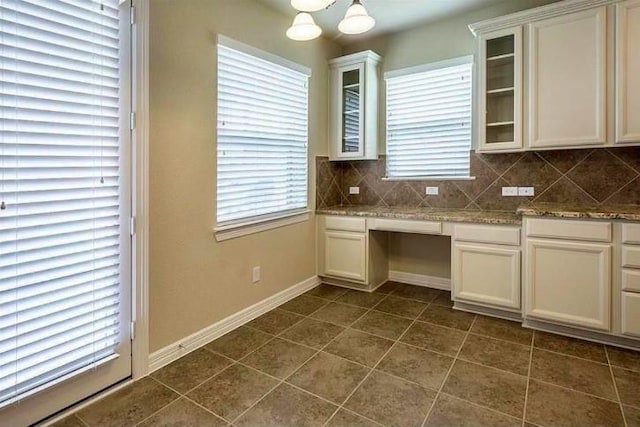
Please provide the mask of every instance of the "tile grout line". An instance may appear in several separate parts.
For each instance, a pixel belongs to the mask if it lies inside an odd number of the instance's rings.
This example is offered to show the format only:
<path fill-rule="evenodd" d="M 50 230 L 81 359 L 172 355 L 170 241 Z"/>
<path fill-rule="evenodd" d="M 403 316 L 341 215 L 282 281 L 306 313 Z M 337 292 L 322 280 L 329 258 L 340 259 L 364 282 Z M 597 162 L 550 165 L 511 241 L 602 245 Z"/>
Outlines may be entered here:
<path fill-rule="evenodd" d="M 284 383 L 288 385 L 293 386 L 297 389 L 314 396 L 320 398 L 325 401 L 335 405 L 335 403 L 309 392 L 308 391 L 287 382 L 285 381 L 302 367 L 308 363 L 309 361 L 315 357 L 334 341 L 336 339 L 344 333 L 348 328 L 346 328 L 330 340 L 323 346 L 307 359 L 290 374 L 283 379 L 278 379 L 279 383 L 273 388 L 266 393 L 252 405 L 235 418 L 231 423 L 232 425 L 252 409 L 259 403 L 262 401 L 278 387 Z M 306 319 L 318 320 L 311 317 L 310 316 L 325 307 L 329 305 L 329 301 L 328 303 L 306 315 L 302 315 L 304 318 L 298 322 L 282 331 L 276 336 L 276 338 L 295 326 L 302 322 L 302 321 Z M 371 307 L 357 319 L 354 323 L 368 313 L 374 309 Z M 327 419 L 327 423 L 342 406 L 340 405 L 336 411 Z M 386 298 L 388 295 L 383 296 L 374 306 Z M 251 368 L 265 374 L 265 373 L 255 368 Z M 304 347 L 309 348 L 308 345 Z M 247 355 L 242 358 L 248 357 Z M 238 363 L 242 363 L 240 360 Z M 320 298 L 319 296 L 315 298 Z M 301 344 L 295 343 L 299 345 Z"/>
<path fill-rule="evenodd" d="M 82 424 L 87 427 L 91 427 L 90 424 L 80 417 L 78 413 L 77 412 L 73 414 L 81 423 Z"/>
<path fill-rule="evenodd" d="M 527 372 L 527 382 L 525 391 L 525 395 L 523 411 L 522 420 L 522 427 L 525 427 L 526 421 L 527 407 L 528 401 L 529 389 L 531 378 L 531 372 L 533 353 L 535 341 L 536 332 L 534 329 L 532 336 L 530 346 L 530 351 L 528 367 Z"/>
<path fill-rule="evenodd" d="M 161 386 L 164 387 L 177 394 L 176 398 L 171 400 L 171 401 L 155 411 L 148 416 L 133 425 L 137 426 L 154 416 L 158 413 L 172 404 L 178 401 L 178 400 L 184 396 L 176 390 L 153 378 L 149 376 L 152 380 Z"/>
<path fill-rule="evenodd" d="M 628 422 L 627 422 L 625 413 L 623 405 L 618 389 L 617 384 L 614 373 L 613 372 L 613 368 L 610 362 L 608 351 L 607 347 L 605 345 L 605 353 L 607 360 L 611 377 L 616 395 L 617 397 L 623 420 L 624 426 L 628 426 Z"/>
<path fill-rule="evenodd" d="M 448 379 L 455 365 L 471 331 L 476 322 L 479 316 L 476 313 L 468 330 L 467 330 L 458 350 L 453 358 L 453 361 L 446 374 L 440 386 L 426 415 L 421 424 L 422 427 L 424 427 L 427 422 Z"/>
<path fill-rule="evenodd" d="M 412 322 L 394 342 L 389 348 L 378 360 L 366 375 L 347 396 L 339 406 L 323 425 L 323 427 L 326 427 L 330 420 L 342 409 L 350 410 L 348 408 L 344 408 L 345 403 L 354 395 L 371 375 L 382 361 L 396 346 L 404 336 L 415 323 L 422 313 L 428 308 L 432 301 L 437 298 L 436 295 L 430 303 L 429 301 Z M 396 288 L 388 294 L 375 305 L 367 312 L 373 311 L 373 308 L 395 292 Z M 363 416 L 362 415 L 356 412 L 358 415 Z M 426 302 L 422 301 L 420 302 L 424 303 Z"/>

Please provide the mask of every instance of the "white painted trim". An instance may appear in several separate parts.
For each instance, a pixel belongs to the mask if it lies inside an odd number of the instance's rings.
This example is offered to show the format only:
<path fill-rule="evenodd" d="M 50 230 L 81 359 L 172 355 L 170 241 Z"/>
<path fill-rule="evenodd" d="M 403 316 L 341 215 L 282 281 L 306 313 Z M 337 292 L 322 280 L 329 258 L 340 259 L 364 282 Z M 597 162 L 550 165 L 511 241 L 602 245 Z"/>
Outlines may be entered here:
<path fill-rule="evenodd" d="M 391 270 L 389 272 L 389 281 L 395 281 L 412 285 L 432 288 L 444 290 L 451 290 L 451 279 L 406 272 Z"/>
<path fill-rule="evenodd" d="M 319 285 L 321 281 L 318 276 L 313 276 L 238 312 L 180 340 L 156 351 L 149 356 L 149 373 L 154 371 L 205 345 L 215 339 L 241 326 L 259 316 L 273 309 Z"/>
<path fill-rule="evenodd" d="M 472 24 L 468 26 L 470 30 L 474 35 L 503 29 L 563 15 L 583 11 L 589 9 L 616 3 L 620 0 L 565 0 L 559 2 L 506 15 L 487 20 Z"/>
<path fill-rule="evenodd" d="M 225 36 L 218 34 L 217 39 L 218 44 L 237 51 L 271 62 L 295 72 L 302 74 L 307 77 L 311 77 L 312 73 L 312 69 L 282 57 L 252 46 L 246 44 Z"/>
<path fill-rule="evenodd" d="M 132 344 L 132 376 L 135 381 L 148 374 L 149 318 L 148 298 L 149 290 L 149 176 L 149 0 L 132 0 L 136 11 L 136 20 L 132 32 L 132 88 L 133 110 L 136 115 L 136 127 L 132 133 L 132 163 L 133 167 L 132 214 L 135 218 L 136 228 L 132 241 L 132 253 L 134 257 L 132 264 L 133 287 L 132 298 L 132 319 L 135 323 L 135 338 Z"/>
<path fill-rule="evenodd" d="M 216 241 L 222 241 L 269 230 L 306 221 L 310 219 L 310 210 L 305 210 L 281 214 L 277 216 L 251 220 L 244 222 L 231 224 L 226 226 L 218 227 L 214 229 Z"/>
<path fill-rule="evenodd" d="M 457 57 L 434 62 L 410 67 L 384 72 L 384 80 L 406 76 L 413 74 L 421 73 L 435 70 L 450 67 L 467 64 L 473 64 L 474 60 L 474 55 L 467 55 L 463 56 Z M 432 179 L 429 177 L 425 177 L 425 179 Z"/>

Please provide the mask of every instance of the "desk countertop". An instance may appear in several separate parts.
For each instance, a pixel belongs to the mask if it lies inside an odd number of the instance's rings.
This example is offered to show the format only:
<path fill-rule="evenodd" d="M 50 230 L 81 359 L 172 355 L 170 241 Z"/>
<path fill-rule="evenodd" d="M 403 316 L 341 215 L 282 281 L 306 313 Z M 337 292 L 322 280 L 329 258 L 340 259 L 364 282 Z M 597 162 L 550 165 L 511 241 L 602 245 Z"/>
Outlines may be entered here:
<path fill-rule="evenodd" d="M 460 222 L 492 224 L 502 224 L 521 225 L 521 216 L 512 212 L 486 211 L 446 210 L 441 209 L 427 208 L 389 207 L 357 206 L 335 206 L 316 210 L 316 214 L 327 215 L 358 216 L 363 217 L 382 218 L 405 219 L 431 221 Z"/>
<path fill-rule="evenodd" d="M 318 209 L 315 213 L 323 215 L 334 215 L 417 220 L 511 225 L 521 225 L 523 216 L 615 220 L 640 221 L 640 206 L 633 205 L 623 206 L 591 207 L 578 207 L 565 204 L 539 204 L 537 205 L 523 205 L 514 212 L 496 211 L 472 211 L 449 209 L 398 207 L 358 206 L 336 206 Z"/>

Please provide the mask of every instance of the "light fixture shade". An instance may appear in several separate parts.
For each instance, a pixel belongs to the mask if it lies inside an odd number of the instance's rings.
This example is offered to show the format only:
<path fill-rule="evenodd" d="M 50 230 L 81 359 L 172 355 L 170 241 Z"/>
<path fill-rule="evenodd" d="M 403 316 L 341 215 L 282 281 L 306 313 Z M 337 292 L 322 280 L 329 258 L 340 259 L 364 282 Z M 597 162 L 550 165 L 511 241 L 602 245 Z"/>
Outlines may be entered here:
<path fill-rule="evenodd" d="M 339 24 L 338 27 L 341 32 L 345 34 L 360 34 L 368 31 L 374 27 L 375 23 L 375 19 L 368 15 L 366 10 L 359 0 L 353 0 L 352 5 L 348 8 L 344 18 Z"/>
<path fill-rule="evenodd" d="M 322 32 L 322 30 L 314 21 L 312 16 L 308 13 L 304 12 L 299 12 L 296 16 L 291 27 L 286 32 L 287 37 L 293 40 L 300 41 L 305 41 L 314 39 L 320 36 Z"/>
<path fill-rule="evenodd" d="M 330 5 L 336 0 L 291 0 L 291 6 L 295 8 L 296 10 L 306 12 L 312 12 L 324 9 Z"/>

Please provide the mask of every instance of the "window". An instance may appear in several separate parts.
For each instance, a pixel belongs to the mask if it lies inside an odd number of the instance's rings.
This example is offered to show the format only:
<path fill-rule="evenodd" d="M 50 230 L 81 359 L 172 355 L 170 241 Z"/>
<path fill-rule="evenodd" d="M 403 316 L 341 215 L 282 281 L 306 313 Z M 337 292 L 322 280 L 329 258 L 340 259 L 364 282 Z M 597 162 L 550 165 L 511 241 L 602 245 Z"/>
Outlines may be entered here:
<path fill-rule="evenodd" d="M 218 111 L 217 134 L 217 229 L 258 222 L 305 211 L 307 206 L 308 134 L 308 86 L 309 70 L 296 64 L 220 36 L 218 47 Z"/>
<path fill-rule="evenodd" d="M 386 96 L 387 124 L 387 176 L 391 178 L 423 178 L 427 179 L 448 178 L 469 178 L 471 139 L 472 83 L 472 57 L 468 56 L 404 70 L 385 73 L 387 92 Z"/>
<path fill-rule="evenodd" d="M 119 118 L 129 114 L 121 96 L 122 79 L 120 17 L 118 0 L 86 1 L 81 2 L 0 0 L 0 248 L 0 407 L 102 363 L 118 363 L 116 382 L 130 374 L 128 327 L 126 260 L 129 236 L 121 232 L 130 215 L 124 157 L 130 148 Z"/>

